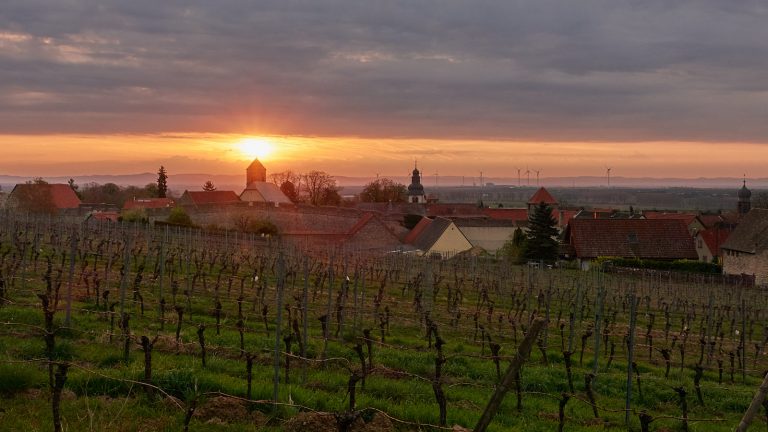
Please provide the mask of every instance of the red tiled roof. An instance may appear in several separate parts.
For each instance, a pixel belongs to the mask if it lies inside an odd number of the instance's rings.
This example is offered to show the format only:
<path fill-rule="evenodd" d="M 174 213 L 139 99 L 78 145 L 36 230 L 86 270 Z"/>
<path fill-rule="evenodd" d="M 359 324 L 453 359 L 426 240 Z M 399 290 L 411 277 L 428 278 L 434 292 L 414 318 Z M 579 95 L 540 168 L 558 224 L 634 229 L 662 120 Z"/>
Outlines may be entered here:
<path fill-rule="evenodd" d="M 53 205 L 60 209 L 71 208 L 78 208 L 81 202 L 74 190 L 67 184 L 49 184 Z"/>
<path fill-rule="evenodd" d="M 713 256 L 721 256 L 721 247 L 729 237 L 733 229 L 729 227 L 719 227 L 717 228 L 711 228 L 700 231 L 699 234 L 709 249 Z"/>
<path fill-rule="evenodd" d="M 560 214 L 562 217 L 562 221 L 561 225 L 564 226 L 568 224 L 570 220 L 574 218 L 579 212 L 581 210 L 562 210 L 561 209 Z"/>
<path fill-rule="evenodd" d="M 566 236 L 570 245 L 575 249 L 576 256 L 580 258 L 596 258 L 601 256 L 629 258 L 652 259 L 690 259 L 694 260 L 698 258 L 693 242 L 686 225 L 682 220 L 668 219 L 655 220 L 651 219 L 573 219 L 568 226 Z"/>
<path fill-rule="evenodd" d="M 518 221 L 528 221 L 528 210 L 525 208 L 483 208 L 483 213 L 492 219 L 509 220 L 517 222 Z"/>
<path fill-rule="evenodd" d="M 432 222 L 432 219 L 426 218 L 428 217 L 423 217 L 411 231 L 407 234 L 403 240 L 403 243 L 408 244 L 412 244 L 421 234 Z"/>
<path fill-rule="evenodd" d="M 653 220 L 683 220 L 687 226 L 697 218 L 697 214 L 687 213 L 672 213 L 652 211 L 643 212 L 646 219 Z"/>
<path fill-rule="evenodd" d="M 28 193 L 34 193 L 37 191 L 45 191 L 47 190 L 50 195 L 52 205 L 57 209 L 71 209 L 80 207 L 81 202 L 77 195 L 68 184 L 24 184 L 17 184 L 11 194 L 13 195 L 19 193 L 23 194 Z"/>
<path fill-rule="evenodd" d="M 529 199 L 528 204 L 532 205 L 536 205 L 542 202 L 549 205 L 558 204 L 557 200 L 543 187 L 540 187 L 534 195 Z"/>
<path fill-rule="evenodd" d="M 443 216 L 447 217 L 464 216 L 471 216 L 482 215 L 484 209 L 480 208 L 475 204 L 467 203 L 430 203 L 425 206 L 427 216 Z"/>
<path fill-rule="evenodd" d="M 196 205 L 232 204 L 242 202 L 234 191 L 186 191 L 185 195 Z"/>
<path fill-rule="evenodd" d="M 733 222 L 726 219 L 723 215 L 717 214 L 703 214 L 698 216 L 700 221 L 701 221 L 705 228 L 711 228 L 715 227 L 720 224 L 730 224 Z"/>
<path fill-rule="evenodd" d="M 167 198 L 134 198 L 134 199 L 126 201 L 122 209 L 128 210 L 135 209 L 149 209 L 166 208 L 173 207 L 175 203 L 173 199 Z"/>

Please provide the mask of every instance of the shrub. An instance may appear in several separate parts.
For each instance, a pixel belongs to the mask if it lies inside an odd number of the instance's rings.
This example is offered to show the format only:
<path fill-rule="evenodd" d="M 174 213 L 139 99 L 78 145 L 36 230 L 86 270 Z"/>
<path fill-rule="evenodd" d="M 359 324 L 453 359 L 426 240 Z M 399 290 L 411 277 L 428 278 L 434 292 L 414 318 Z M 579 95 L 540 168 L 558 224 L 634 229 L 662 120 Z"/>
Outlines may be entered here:
<path fill-rule="evenodd" d="M 276 225 L 268 220 L 253 220 L 248 223 L 247 227 L 246 232 L 259 234 L 266 235 L 277 235 L 279 231 Z"/>
<path fill-rule="evenodd" d="M 148 217 L 144 209 L 132 209 L 123 211 L 119 219 L 119 220 L 123 222 L 136 223 L 148 223 Z"/>
<path fill-rule="evenodd" d="M 721 274 L 722 270 L 721 266 L 717 264 L 699 261 L 687 260 L 663 261 L 634 259 L 611 257 L 600 257 L 594 262 L 598 266 L 608 262 L 612 265 L 616 267 L 636 268 L 669 271 L 675 271 L 693 273 Z"/>
<path fill-rule="evenodd" d="M 167 221 L 170 224 L 182 226 L 194 226 L 190 217 L 186 212 L 183 207 L 174 207 L 171 211 Z"/>

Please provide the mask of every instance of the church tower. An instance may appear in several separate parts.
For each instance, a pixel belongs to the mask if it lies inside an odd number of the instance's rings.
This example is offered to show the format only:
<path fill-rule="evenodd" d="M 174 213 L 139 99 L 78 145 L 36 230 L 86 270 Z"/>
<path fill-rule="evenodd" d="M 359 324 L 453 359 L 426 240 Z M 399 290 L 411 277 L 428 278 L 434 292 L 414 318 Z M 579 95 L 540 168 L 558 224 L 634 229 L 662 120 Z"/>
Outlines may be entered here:
<path fill-rule="evenodd" d="M 421 176 L 416 164 L 412 173 L 412 181 L 408 188 L 408 203 L 414 203 L 423 204 L 427 201 L 423 186 L 421 183 Z"/>
<path fill-rule="evenodd" d="M 267 182 L 267 176 L 266 169 L 262 163 L 258 159 L 254 159 L 254 160 L 248 167 L 246 171 L 247 176 L 246 187 L 252 183 L 257 182 Z"/>
<path fill-rule="evenodd" d="M 751 209 L 751 192 L 746 186 L 746 179 L 744 179 L 742 188 L 738 192 L 738 206 L 737 208 L 739 217 L 748 213 Z"/>

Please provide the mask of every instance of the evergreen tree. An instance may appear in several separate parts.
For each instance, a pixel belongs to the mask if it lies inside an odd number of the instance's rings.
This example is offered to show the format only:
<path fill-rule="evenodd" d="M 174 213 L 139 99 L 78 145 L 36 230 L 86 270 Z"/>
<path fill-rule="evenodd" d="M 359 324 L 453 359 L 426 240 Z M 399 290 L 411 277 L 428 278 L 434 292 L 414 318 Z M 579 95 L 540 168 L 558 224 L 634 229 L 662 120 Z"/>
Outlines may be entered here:
<path fill-rule="evenodd" d="M 552 215 L 552 210 L 550 206 L 541 201 L 535 208 L 533 214 L 529 215 L 529 230 L 526 238 L 525 247 L 525 255 L 526 259 L 536 261 L 542 261 L 550 263 L 554 262 L 558 256 L 558 252 L 559 242 L 557 238 L 558 232 L 556 225 L 556 221 Z"/>
<path fill-rule="evenodd" d="M 167 184 L 167 180 L 168 176 L 164 166 L 161 166 L 158 172 L 157 185 L 158 198 L 166 198 L 168 189 Z"/>

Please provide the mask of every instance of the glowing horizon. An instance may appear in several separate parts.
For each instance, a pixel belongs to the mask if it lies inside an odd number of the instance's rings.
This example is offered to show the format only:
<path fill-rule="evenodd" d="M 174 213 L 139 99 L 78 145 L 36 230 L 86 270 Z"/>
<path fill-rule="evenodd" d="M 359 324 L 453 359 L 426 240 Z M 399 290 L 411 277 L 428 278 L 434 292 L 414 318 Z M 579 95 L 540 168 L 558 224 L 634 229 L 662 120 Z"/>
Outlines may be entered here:
<path fill-rule="evenodd" d="M 603 176 L 608 165 L 615 177 L 647 177 L 702 178 L 751 176 L 760 178 L 763 171 L 761 161 L 768 159 L 768 148 L 758 144 L 732 143 L 727 146 L 689 142 L 604 143 L 586 142 L 521 142 L 478 140 L 376 139 L 366 138 L 174 133 L 174 134 L 0 136 L 5 156 L 0 162 L 0 175 L 37 176 L 71 176 L 152 172 L 161 164 L 174 173 L 239 174 L 255 156 L 263 161 L 271 173 L 289 169 L 300 172 L 316 169 L 342 176 L 404 176 L 412 170 L 414 158 L 419 160 L 419 166 L 426 178 L 435 175 L 478 176 L 481 170 L 485 177 L 517 177 L 517 169 L 541 170 L 541 178 L 591 176 Z"/>

